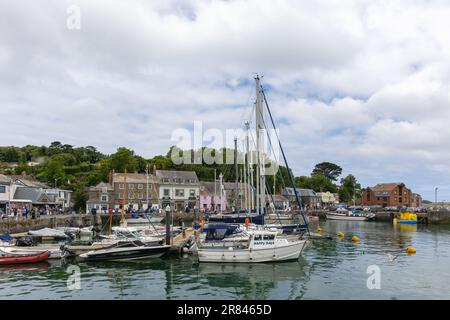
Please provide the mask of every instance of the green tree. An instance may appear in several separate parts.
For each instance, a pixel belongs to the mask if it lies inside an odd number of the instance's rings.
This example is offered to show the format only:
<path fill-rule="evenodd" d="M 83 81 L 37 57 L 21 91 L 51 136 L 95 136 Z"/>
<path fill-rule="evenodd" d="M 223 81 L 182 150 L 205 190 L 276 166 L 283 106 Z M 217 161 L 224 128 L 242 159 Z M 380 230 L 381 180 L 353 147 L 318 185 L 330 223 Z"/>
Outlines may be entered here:
<path fill-rule="evenodd" d="M 321 162 L 323 163 L 316 164 L 315 168 L 313 170 L 311 175 L 321 174 L 333 181 L 337 181 L 337 178 L 341 175 L 342 171 L 341 167 L 333 163 L 327 162 Z"/>
<path fill-rule="evenodd" d="M 122 147 L 117 150 L 117 152 L 111 155 L 109 161 L 110 159 L 110 169 L 114 169 L 117 172 L 124 172 L 126 168 L 128 172 L 133 172 L 137 170 L 137 166 L 138 164 L 135 156 L 133 151 L 124 147 Z"/>
<path fill-rule="evenodd" d="M 339 193 L 341 202 L 343 202 L 350 203 L 355 201 L 361 197 L 361 186 L 357 181 L 357 180 L 353 175 L 349 174 L 344 178 L 341 179 L 341 185 L 339 189 Z"/>

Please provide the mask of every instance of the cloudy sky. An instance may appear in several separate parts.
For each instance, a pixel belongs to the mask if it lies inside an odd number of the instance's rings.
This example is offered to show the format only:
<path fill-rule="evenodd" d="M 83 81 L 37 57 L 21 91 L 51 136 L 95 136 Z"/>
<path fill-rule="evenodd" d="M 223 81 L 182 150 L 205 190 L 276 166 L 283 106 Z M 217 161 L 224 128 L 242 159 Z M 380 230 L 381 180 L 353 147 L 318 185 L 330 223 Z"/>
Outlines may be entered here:
<path fill-rule="evenodd" d="M 308 175 L 316 162 L 333 161 L 344 168 L 344 174 L 353 173 L 364 186 L 382 182 L 402 181 L 429 200 L 434 200 L 434 187 L 439 187 L 439 200 L 450 200 L 450 6 L 448 1 L 393 0 L 349 1 L 336 0 L 320 1 L 186 1 L 101 0 L 97 1 L 48 1 L 0 0 L 0 112 L 1 126 L 0 145 L 48 144 L 55 139 L 75 146 L 94 145 L 106 153 L 114 152 L 117 147 L 126 146 L 147 157 L 166 152 L 170 145 L 172 132 L 178 128 L 192 129 L 194 120 L 202 121 L 204 129 L 242 128 L 245 117 L 249 116 L 254 97 L 253 74 L 260 73 L 289 159 L 296 175 Z M 71 4 L 80 9 L 80 29 L 74 23 L 76 14 Z"/>

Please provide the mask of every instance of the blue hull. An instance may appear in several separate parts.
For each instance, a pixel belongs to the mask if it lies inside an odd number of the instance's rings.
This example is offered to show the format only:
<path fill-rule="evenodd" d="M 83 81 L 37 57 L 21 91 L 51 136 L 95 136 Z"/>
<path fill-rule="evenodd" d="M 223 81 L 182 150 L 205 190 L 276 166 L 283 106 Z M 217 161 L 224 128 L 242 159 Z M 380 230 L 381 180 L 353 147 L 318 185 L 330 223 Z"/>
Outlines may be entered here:
<path fill-rule="evenodd" d="M 417 221 L 415 220 L 398 220 L 397 223 L 400 224 L 417 224 Z"/>

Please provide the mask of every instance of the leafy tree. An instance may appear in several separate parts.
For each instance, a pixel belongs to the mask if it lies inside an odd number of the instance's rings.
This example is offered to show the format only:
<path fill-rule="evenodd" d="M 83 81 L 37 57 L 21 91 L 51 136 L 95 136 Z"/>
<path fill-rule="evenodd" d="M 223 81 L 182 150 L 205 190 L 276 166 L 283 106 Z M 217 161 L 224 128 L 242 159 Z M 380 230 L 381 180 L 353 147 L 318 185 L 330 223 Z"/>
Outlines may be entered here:
<path fill-rule="evenodd" d="M 337 178 L 341 175 L 342 171 L 341 167 L 333 163 L 327 162 L 321 162 L 323 163 L 316 164 L 315 168 L 313 170 L 311 175 L 321 174 L 333 181 L 337 181 Z"/>
<path fill-rule="evenodd" d="M 340 198 L 342 202 L 346 202 L 349 203 L 361 197 L 361 186 L 353 175 L 349 174 L 344 178 L 341 179 L 341 185 L 339 191 Z"/>
<path fill-rule="evenodd" d="M 126 168 L 128 172 L 133 172 L 137 170 L 137 166 L 138 164 L 135 156 L 133 151 L 124 147 L 122 147 L 117 150 L 117 152 L 111 155 L 109 161 L 110 159 L 110 169 L 114 169 L 117 172 L 124 172 Z"/>
<path fill-rule="evenodd" d="M 15 174 L 17 175 L 21 175 L 22 173 L 29 174 L 31 173 L 31 169 L 26 162 L 21 162 L 15 169 Z"/>

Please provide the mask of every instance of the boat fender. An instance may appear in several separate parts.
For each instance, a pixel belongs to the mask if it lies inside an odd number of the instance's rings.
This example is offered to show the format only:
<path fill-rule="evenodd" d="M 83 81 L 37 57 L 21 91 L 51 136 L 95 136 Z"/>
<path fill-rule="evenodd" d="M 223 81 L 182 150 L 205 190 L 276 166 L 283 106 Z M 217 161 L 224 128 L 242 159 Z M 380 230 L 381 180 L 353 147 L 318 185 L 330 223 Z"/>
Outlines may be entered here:
<path fill-rule="evenodd" d="M 354 235 L 353 237 L 352 235 L 351 241 L 354 242 L 358 242 L 360 240 L 359 237 L 358 237 Z"/>
<path fill-rule="evenodd" d="M 393 219 L 393 223 L 395 226 L 398 222 L 398 219 L 396 218 Z"/>
<path fill-rule="evenodd" d="M 416 253 L 416 249 L 413 247 L 412 246 L 408 246 L 406 249 L 406 253 L 410 254 L 414 254 Z"/>
<path fill-rule="evenodd" d="M 319 227 L 321 226 L 317 227 L 316 232 L 319 233 L 323 230 Z"/>
<path fill-rule="evenodd" d="M 338 232 L 337 235 L 338 237 L 343 238 L 344 237 L 344 233 L 342 232 Z"/>

